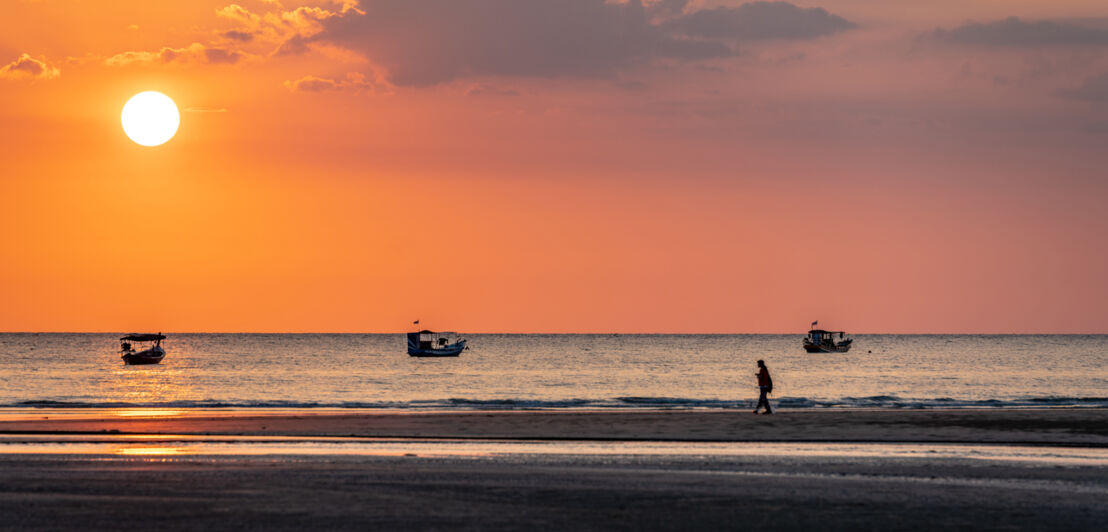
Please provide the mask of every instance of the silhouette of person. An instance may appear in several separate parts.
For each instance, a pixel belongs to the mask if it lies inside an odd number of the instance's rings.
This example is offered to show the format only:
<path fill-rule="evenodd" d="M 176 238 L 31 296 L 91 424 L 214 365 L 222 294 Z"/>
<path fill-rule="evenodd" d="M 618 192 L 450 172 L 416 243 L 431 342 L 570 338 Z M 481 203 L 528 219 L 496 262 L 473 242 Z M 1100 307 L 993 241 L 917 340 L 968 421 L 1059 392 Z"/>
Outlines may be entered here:
<path fill-rule="evenodd" d="M 756 375 L 758 379 L 758 384 L 760 392 L 759 399 L 753 413 L 758 415 L 759 409 L 764 406 L 765 410 L 765 414 L 773 414 L 768 399 L 767 394 L 772 391 L 772 381 L 768 369 L 765 365 L 764 360 L 758 360 L 757 364 L 760 369 Z"/>

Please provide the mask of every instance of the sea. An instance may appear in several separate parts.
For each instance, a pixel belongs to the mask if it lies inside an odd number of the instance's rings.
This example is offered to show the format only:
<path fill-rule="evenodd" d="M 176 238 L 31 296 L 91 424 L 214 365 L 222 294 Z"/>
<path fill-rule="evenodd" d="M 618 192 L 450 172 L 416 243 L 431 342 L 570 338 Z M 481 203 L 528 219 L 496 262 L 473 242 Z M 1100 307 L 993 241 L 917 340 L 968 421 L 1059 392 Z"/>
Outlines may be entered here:
<path fill-rule="evenodd" d="M 341 408 L 398 410 L 577 409 L 749 409 L 756 403 L 756 360 L 765 360 L 774 380 L 773 404 L 779 408 L 1003 408 L 1108 407 L 1108 335 L 857 335 L 849 353 L 809 354 L 802 349 L 802 335 L 467 334 L 470 348 L 456 358 L 409 358 L 403 334 L 167 334 L 165 360 L 156 366 L 125 366 L 119 356 L 119 333 L 0 333 L 0 409 L 154 407 L 177 408 Z"/>

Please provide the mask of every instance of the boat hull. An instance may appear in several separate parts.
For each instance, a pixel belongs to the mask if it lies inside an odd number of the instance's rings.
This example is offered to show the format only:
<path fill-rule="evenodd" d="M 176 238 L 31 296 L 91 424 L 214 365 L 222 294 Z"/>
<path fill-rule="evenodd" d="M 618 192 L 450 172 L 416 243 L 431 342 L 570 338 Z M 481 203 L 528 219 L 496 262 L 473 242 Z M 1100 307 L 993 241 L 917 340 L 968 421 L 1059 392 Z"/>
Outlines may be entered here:
<path fill-rule="evenodd" d="M 164 350 L 158 348 L 132 353 L 124 353 L 121 357 L 126 365 L 148 365 L 160 363 L 164 358 L 165 354 Z"/>
<path fill-rule="evenodd" d="M 831 346 L 823 345 L 817 345 L 809 343 L 804 343 L 804 349 L 809 353 L 844 353 L 849 351 L 851 344 L 849 343 L 842 345 Z"/>
<path fill-rule="evenodd" d="M 407 353 L 413 357 L 456 357 L 467 348 L 465 339 L 458 338 L 456 333 L 437 333 L 427 330 L 407 333 Z"/>
<path fill-rule="evenodd" d="M 409 348 L 408 352 L 409 356 L 416 357 L 458 357 L 465 348 L 464 342 L 463 343 L 441 349 L 415 349 Z"/>
<path fill-rule="evenodd" d="M 430 351 L 408 352 L 409 356 L 414 357 L 427 358 L 458 357 L 461 351 L 456 351 L 442 352 L 438 350 L 434 351 Z"/>

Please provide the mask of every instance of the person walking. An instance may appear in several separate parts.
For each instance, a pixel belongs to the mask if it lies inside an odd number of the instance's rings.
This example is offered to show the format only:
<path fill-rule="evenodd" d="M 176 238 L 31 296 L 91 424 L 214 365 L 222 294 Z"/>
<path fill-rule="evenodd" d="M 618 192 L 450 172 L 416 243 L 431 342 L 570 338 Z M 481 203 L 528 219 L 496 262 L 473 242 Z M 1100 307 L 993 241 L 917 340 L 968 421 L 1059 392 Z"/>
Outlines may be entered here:
<path fill-rule="evenodd" d="M 765 414 L 772 414 L 772 412 L 767 395 L 772 392 L 773 386 L 769 371 L 763 360 L 758 360 L 757 364 L 760 369 L 756 375 L 758 379 L 758 384 L 760 392 L 759 400 L 753 413 L 758 414 L 760 408 L 765 407 Z"/>

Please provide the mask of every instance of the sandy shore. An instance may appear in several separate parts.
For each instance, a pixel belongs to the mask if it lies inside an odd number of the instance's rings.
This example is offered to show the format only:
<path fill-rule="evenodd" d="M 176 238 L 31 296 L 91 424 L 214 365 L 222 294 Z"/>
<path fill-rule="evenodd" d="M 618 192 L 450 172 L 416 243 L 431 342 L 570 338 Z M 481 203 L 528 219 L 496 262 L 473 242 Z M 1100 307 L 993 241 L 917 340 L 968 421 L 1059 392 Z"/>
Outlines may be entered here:
<path fill-rule="evenodd" d="M 199 530 L 252 529 L 271 530 L 535 530 L 932 530 L 936 529 L 1101 530 L 1108 519 L 1108 465 L 1108 409 L 785 411 L 769 417 L 734 411 L 617 411 L 403 412 L 358 411 L 42 410 L 0 412 L 0 447 L 23 452 L 0 452 L 0 530 Z M 342 445 L 387 445 L 391 454 L 345 454 L 173 455 L 155 441 L 156 455 L 122 453 L 145 445 L 41 443 L 132 439 L 126 435 L 197 435 L 254 437 L 246 440 L 334 436 L 397 439 L 388 443 L 346 443 Z M 478 448 L 492 438 L 528 440 L 498 445 L 551 448 L 562 452 L 433 453 L 460 444 L 437 438 L 459 438 Z M 923 442 L 914 453 L 869 452 L 903 445 L 830 443 L 831 453 L 806 452 L 808 444 L 767 442 Z M 664 446 L 664 453 L 589 452 L 595 448 Z M 708 453 L 697 446 L 738 446 L 759 452 Z M 33 450 L 38 445 L 54 445 L 62 455 Z M 786 446 L 786 452 L 762 452 L 773 446 Z"/>
<path fill-rule="evenodd" d="M 46 409 L 14 415 L 0 413 L 0 434 L 56 434 L 77 433 L 330 436 L 410 438 L 485 438 L 508 439 L 714 441 L 923 442 L 1014 443 L 1108 447 L 1108 409 L 1076 408 L 1044 409 L 886 410 L 783 410 L 771 416 L 756 416 L 744 411 L 464 411 L 460 412 L 294 411 L 271 412 L 182 410 L 168 411 L 139 410 L 57 411 Z"/>
<path fill-rule="evenodd" d="M 1108 517 L 1106 468 L 1090 466 L 1025 466 L 974 460 L 779 457 L 617 456 L 487 457 L 483 458 L 347 457 L 280 459 L 276 457 L 202 458 L 117 458 L 98 456 L 0 456 L 0 530 L 245 530 L 707 530 L 730 529 L 783 530 L 914 530 L 959 529 L 1014 530 L 1101 530 Z"/>

